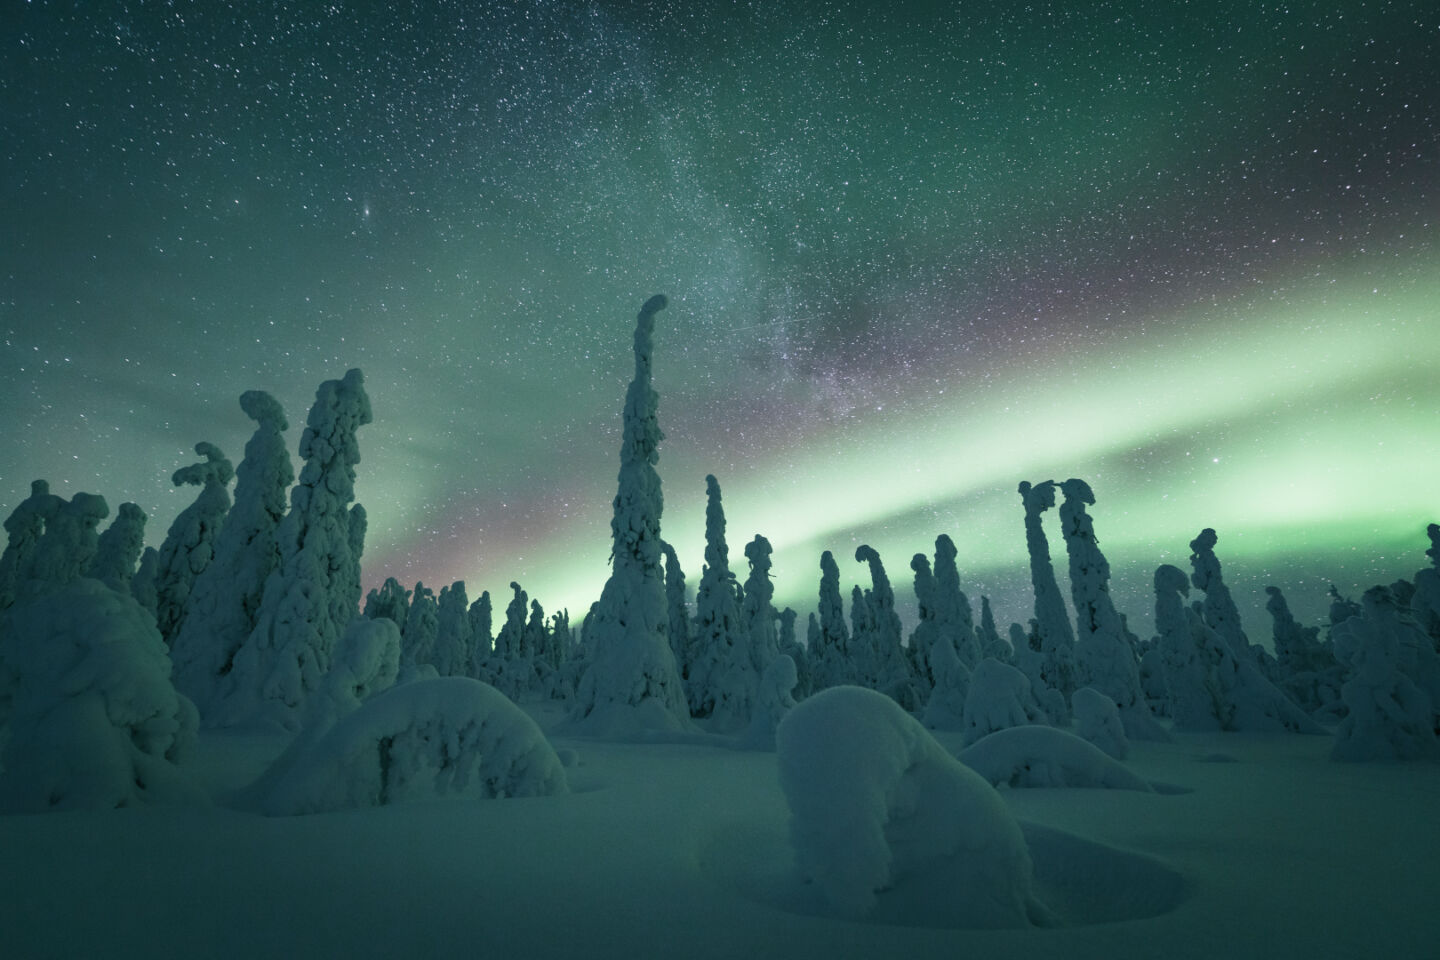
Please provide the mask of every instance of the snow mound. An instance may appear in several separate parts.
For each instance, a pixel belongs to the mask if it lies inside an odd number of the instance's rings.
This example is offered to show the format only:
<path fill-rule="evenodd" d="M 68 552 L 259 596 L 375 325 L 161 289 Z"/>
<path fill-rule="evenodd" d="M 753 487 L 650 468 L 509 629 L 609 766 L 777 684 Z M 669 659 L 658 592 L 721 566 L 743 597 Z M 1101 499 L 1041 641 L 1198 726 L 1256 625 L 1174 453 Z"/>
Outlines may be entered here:
<path fill-rule="evenodd" d="M 862 918 L 876 909 L 882 892 L 910 879 L 904 890 L 928 889 L 951 925 L 967 927 L 1022 927 L 1045 913 L 1031 893 L 1032 865 L 1022 832 L 997 792 L 967 767 L 957 762 L 918 722 L 885 694 L 843 685 L 812 696 L 790 711 L 776 733 L 780 779 L 790 812 L 790 837 L 801 873 L 817 885 L 831 909 L 851 918 Z"/>
<path fill-rule="evenodd" d="M 341 720 L 294 762 L 269 792 L 262 805 L 263 813 L 274 816 L 308 814 L 450 796 L 481 798 L 551 795 L 569 791 L 562 763 L 536 723 L 496 689 L 470 678 L 447 677 L 413 682 L 384 691 Z"/>
<path fill-rule="evenodd" d="M 1072 695 L 1072 704 L 1080 737 L 1098 747 L 1116 760 L 1124 760 L 1128 754 L 1129 742 L 1118 707 L 1114 700 L 1092 687 L 1082 687 Z"/>
<path fill-rule="evenodd" d="M 964 735 L 964 742 L 968 745 L 995 731 L 1010 727 L 1036 723 L 1045 720 L 1045 715 L 1033 695 L 1029 679 L 1017 668 L 986 657 L 976 667 L 970 679 L 969 689 L 964 703 L 962 727 Z"/>
<path fill-rule="evenodd" d="M 1093 787 L 1153 792 L 1150 785 L 1092 743 L 1063 730 L 1041 725 L 1009 727 L 989 734 L 960 752 L 959 759 L 992 785 L 1006 784 L 1015 787 Z"/>
<path fill-rule="evenodd" d="M 89 578 L 76 580 L 8 610 L 0 631 L 0 728 L 9 727 L 0 756 L 0 812 L 26 813 L 65 809 L 106 809 L 148 803 L 207 803 L 206 799 L 177 765 L 194 745 L 199 720 L 194 705 L 172 687 L 170 659 L 153 618 L 131 597 Z"/>

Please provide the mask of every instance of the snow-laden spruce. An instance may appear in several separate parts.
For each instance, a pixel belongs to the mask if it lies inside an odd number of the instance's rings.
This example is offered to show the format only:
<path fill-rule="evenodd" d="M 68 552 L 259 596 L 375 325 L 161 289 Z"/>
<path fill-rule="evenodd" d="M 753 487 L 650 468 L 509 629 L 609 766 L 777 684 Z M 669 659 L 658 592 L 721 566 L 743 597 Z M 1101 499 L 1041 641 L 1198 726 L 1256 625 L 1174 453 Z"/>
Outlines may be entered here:
<path fill-rule="evenodd" d="M 169 655 L 152 617 L 126 591 L 113 589 L 99 580 L 80 577 L 98 550 L 97 523 L 109 513 L 103 498 L 81 493 L 59 504 L 34 547 L 25 593 L 0 619 L 0 811 L 14 813 L 83 808 L 100 809 L 154 802 L 202 802 L 203 798 L 177 766 L 194 743 L 198 719 L 194 706 L 171 684 Z"/>
<path fill-rule="evenodd" d="M 175 486 L 194 485 L 202 488 L 196 499 L 175 517 L 159 550 L 159 562 L 156 579 L 157 601 L 157 623 L 167 643 L 172 643 L 181 626 L 195 581 L 213 560 L 217 541 L 231 506 L 228 484 L 234 476 L 233 465 L 213 443 L 199 442 L 194 451 L 206 459 L 178 470 L 171 476 Z"/>
<path fill-rule="evenodd" d="M 493 643 L 492 626 L 493 614 L 491 597 L 488 591 L 483 592 L 470 606 L 467 616 L 469 621 L 472 646 L 469 657 L 470 669 L 469 675 L 478 679 L 484 664 L 493 654 Z"/>
<path fill-rule="evenodd" d="M 1398 761 L 1440 758 L 1440 743 L 1436 739 L 1437 699 L 1432 688 L 1436 685 L 1433 667 L 1436 654 L 1429 637 L 1407 618 L 1401 618 L 1391 589 L 1377 585 L 1362 595 L 1362 616 L 1346 619 L 1331 632 L 1337 656 L 1351 671 L 1340 692 L 1348 711 L 1337 730 L 1331 758 L 1348 761 Z"/>
<path fill-rule="evenodd" d="M 1096 501 L 1092 490 L 1083 480 L 1072 478 L 1060 485 L 1065 498 L 1059 510 L 1069 559 L 1069 570 L 1076 621 L 1075 657 L 1078 682 L 1095 688 L 1115 702 L 1129 738 L 1165 741 L 1169 737 L 1152 714 L 1140 685 L 1137 656 L 1121 618 L 1114 607 L 1109 591 L 1109 565 L 1098 545 L 1092 519 L 1085 508 Z"/>
<path fill-rule="evenodd" d="M 436 637 L 438 632 L 438 604 L 433 590 L 425 586 L 422 581 L 417 581 L 411 595 L 411 600 L 402 628 L 402 665 L 409 667 L 415 667 L 432 664 Z"/>
<path fill-rule="evenodd" d="M 1194 586 L 1203 592 L 1202 616 L 1207 625 L 1211 627 L 1237 658 L 1254 659 L 1256 655 L 1242 627 L 1238 609 L 1222 577 L 1221 566 L 1214 550 L 1219 538 L 1213 528 L 1204 528 L 1196 538 L 1190 541 L 1192 574 L 1191 579 Z"/>
<path fill-rule="evenodd" d="M 194 579 L 183 617 L 171 645 L 176 686 L 195 701 L 207 723 L 213 705 L 219 698 L 236 653 L 254 629 L 265 584 L 279 557 L 276 535 L 285 512 L 287 492 L 295 476 L 282 435 L 289 425 L 280 403 L 265 391 L 253 390 L 242 393 L 239 402 L 244 413 L 257 423 L 236 472 L 234 500 L 215 539 L 213 559 Z"/>
<path fill-rule="evenodd" d="M 922 705 L 925 694 L 913 678 L 911 663 L 902 644 L 903 628 L 896 609 L 893 588 L 878 552 L 867 545 L 860 545 L 855 552 L 855 561 L 868 564 L 872 585 L 864 594 L 863 603 L 854 604 L 853 610 L 864 610 L 868 614 L 864 638 L 858 628 L 852 635 L 852 646 L 866 685 L 886 693 L 908 710 L 917 710 Z"/>
<path fill-rule="evenodd" d="M 993 785 L 1050 788 L 1076 787 L 1118 789 L 1153 792 L 1150 785 L 1096 745 L 1070 732 L 1043 725 L 1021 725 L 998 730 L 960 750 L 959 760 Z"/>
<path fill-rule="evenodd" d="M 1302 627 L 1294 617 L 1280 588 L 1272 585 L 1265 588 L 1267 595 L 1266 609 L 1272 616 L 1272 633 L 1279 684 L 1282 690 L 1312 716 L 1335 709 L 1340 700 L 1340 688 L 1344 681 L 1343 669 L 1335 657 L 1332 643 L 1319 641 L 1319 626 Z"/>
<path fill-rule="evenodd" d="M 648 299 L 639 313 L 634 336 L 635 375 L 626 394 L 617 494 L 613 501 L 611 574 L 584 627 L 593 641 L 590 664 L 581 681 L 570 720 L 579 728 L 590 732 L 619 735 L 645 730 L 676 730 L 690 727 L 686 696 L 669 643 L 660 528 L 663 501 L 660 478 L 655 469 L 662 434 L 657 416 L 659 398 L 652 386 L 652 361 L 655 314 L 668 303 L 662 294 Z"/>
<path fill-rule="evenodd" d="M 465 676 L 470 674 L 469 659 L 473 645 L 468 614 L 470 605 L 464 581 L 456 581 L 448 587 L 443 588 L 437 602 L 437 630 L 432 655 L 432 662 L 441 676 Z"/>
<path fill-rule="evenodd" d="M 1415 591 L 1411 599 L 1411 606 L 1418 623 L 1440 645 L 1440 524 L 1431 523 L 1426 527 L 1430 545 L 1425 554 L 1431 559 L 1431 566 L 1420 570 L 1413 576 Z"/>
<path fill-rule="evenodd" d="M 394 622 L 398 627 L 403 626 L 407 618 L 410 601 L 410 591 L 404 588 L 395 577 L 388 577 L 380 588 L 372 588 L 367 595 L 363 612 L 363 616 L 370 619 L 387 618 Z"/>
<path fill-rule="evenodd" d="M 65 501 L 57 495 L 50 493 L 48 482 L 42 479 L 32 481 L 30 495 L 17 506 L 3 523 L 7 536 L 7 545 L 0 557 L 0 611 L 13 604 L 23 589 L 30 572 L 34 551 L 45 531 L 47 525 L 56 515 Z"/>
<path fill-rule="evenodd" d="M 719 483 L 712 474 L 705 477 L 707 499 L 705 537 L 705 563 L 697 593 L 695 620 L 693 624 L 695 653 L 689 672 L 689 702 L 693 716 L 710 718 L 712 728 L 719 732 L 732 732 L 746 726 L 758 690 L 759 673 L 752 667 L 735 577 L 729 566 L 725 529 L 726 525 Z"/>
<path fill-rule="evenodd" d="M 665 585 L 670 645 L 677 669 L 689 690 L 688 681 L 693 646 L 692 629 L 686 599 L 686 580 L 678 555 L 670 543 L 662 543 L 664 558 Z"/>
<path fill-rule="evenodd" d="M 217 725 L 260 722 L 298 728 L 306 697 L 317 688 L 330 665 L 333 648 L 358 611 L 360 596 L 359 564 L 365 524 L 364 511 L 354 501 L 355 466 L 361 461 L 356 431 L 373 418 L 361 371 L 353 368 L 340 380 L 325 381 L 319 388 L 298 448 L 304 464 L 290 497 L 290 508 L 276 533 L 280 560 L 267 577 L 255 628 L 236 654 L 214 719 Z"/>
<path fill-rule="evenodd" d="M 913 718 L 883 693 L 845 685 L 817 693 L 789 712 L 777 733 L 780 780 L 790 811 L 790 835 L 800 872 L 816 885 L 834 911 L 857 920 L 872 912 L 884 892 L 898 886 L 894 896 L 906 897 L 906 880 L 945 892 L 948 918 L 958 927 L 1023 927 L 1042 912 L 1032 894 L 1032 863 L 1022 832 L 998 793 L 978 775 L 955 759 Z"/>
<path fill-rule="evenodd" d="M 963 742 L 968 745 L 995 731 L 1018 725 L 1043 723 L 1047 718 L 1033 694 L 1029 679 L 1017 668 L 986 657 L 979 663 L 971 675 L 962 715 Z"/>
<path fill-rule="evenodd" d="M 1060 692 L 1066 702 L 1077 685 L 1076 670 L 1074 659 L 1075 635 L 1056 580 L 1042 520 L 1043 513 L 1055 505 L 1055 481 L 1033 484 L 1023 481 L 1018 486 L 1024 509 L 1024 526 L 1035 604 L 1034 628 L 1039 637 L 1042 657 L 1041 675 L 1046 685 Z"/>
<path fill-rule="evenodd" d="M 136 503 L 126 502 L 121 504 L 116 517 L 106 529 L 99 534 L 96 553 L 85 572 L 86 576 L 104 582 L 113 589 L 129 592 L 129 584 L 135 574 L 139 558 L 144 549 L 144 533 L 147 516 Z"/>
<path fill-rule="evenodd" d="M 749 572 L 744 584 L 740 613 L 750 667 L 757 677 L 762 677 L 772 660 L 781 653 L 777 627 L 778 614 L 773 604 L 774 586 L 770 576 L 772 547 L 768 539 L 758 533 L 743 549 L 749 568 Z"/>
<path fill-rule="evenodd" d="M 951 538 L 944 533 L 936 537 L 934 566 L 936 617 L 940 633 L 949 637 L 958 654 L 967 667 L 973 668 L 983 656 L 974 623 L 973 609 L 968 598 L 961 588 L 957 562 L 958 552 Z"/>
<path fill-rule="evenodd" d="M 307 749 L 271 787 L 261 806 L 266 815 L 279 816 L 317 813 L 447 797 L 483 799 L 550 795 L 569 791 L 560 759 L 533 720 L 496 689 L 467 677 L 443 677 L 402 684 L 378 694 L 338 722 Z"/>
<path fill-rule="evenodd" d="M 1251 658 L 1239 658 L 1197 612 L 1182 602 L 1189 589 L 1189 578 L 1173 565 L 1160 565 L 1153 578 L 1156 597 L 1155 616 L 1171 715 L 1176 731 L 1282 731 L 1317 734 L 1327 732 L 1264 676 Z"/>

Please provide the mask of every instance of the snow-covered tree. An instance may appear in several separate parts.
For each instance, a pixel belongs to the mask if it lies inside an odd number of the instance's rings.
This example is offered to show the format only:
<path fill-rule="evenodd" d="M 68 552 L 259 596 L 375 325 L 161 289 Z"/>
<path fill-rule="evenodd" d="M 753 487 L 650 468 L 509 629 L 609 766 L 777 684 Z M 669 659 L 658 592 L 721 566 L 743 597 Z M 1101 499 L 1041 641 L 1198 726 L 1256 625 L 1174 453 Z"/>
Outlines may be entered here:
<path fill-rule="evenodd" d="M 1031 684 L 1027 677 L 1015 667 L 990 659 L 985 659 L 972 671 L 962 717 L 963 741 L 966 746 L 997 730 L 1019 725 L 1046 722 L 1046 716 L 1031 690 Z"/>
<path fill-rule="evenodd" d="M 1440 758 L 1440 744 L 1436 737 L 1436 702 L 1405 671 L 1406 645 L 1414 646 L 1414 638 L 1405 638 L 1390 589 L 1382 586 L 1369 589 L 1362 598 L 1362 616 L 1346 619 L 1333 633 L 1337 657 L 1350 667 L 1350 674 L 1341 690 L 1348 712 L 1337 731 L 1331 759 L 1351 761 L 1396 761 Z M 1428 635 L 1421 635 L 1432 659 L 1435 654 Z"/>
<path fill-rule="evenodd" d="M 692 647 L 692 632 L 686 598 L 686 586 L 685 577 L 675 550 L 669 543 L 662 543 L 665 561 L 665 584 L 669 629 L 669 641 L 677 667 L 683 679 L 688 679 Z"/>
<path fill-rule="evenodd" d="M 234 476 L 233 465 L 214 444 L 200 441 L 194 450 L 206 460 L 177 470 L 171 478 L 176 486 L 193 485 L 202 487 L 196 499 L 175 518 L 160 548 L 157 578 L 157 623 L 167 643 L 173 643 L 185 616 L 194 582 L 214 558 L 216 543 L 231 506 L 228 484 Z"/>
<path fill-rule="evenodd" d="M 1420 570 L 1414 576 L 1415 592 L 1411 599 L 1411 607 L 1419 624 L 1440 645 L 1440 524 L 1431 523 L 1426 527 L 1430 545 L 1425 554 L 1431 558 L 1431 566 Z"/>
<path fill-rule="evenodd" d="M 1055 481 L 1047 481 L 1037 484 L 1022 481 L 1018 488 L 1024 508 L 1024 525 L 1035 604 L 1034 625 L 1040 639 L 1040 651 L 1043 657 L 1041 673 L 1046 685 L 1058 690 L 1066 700 L 1078 685 L 1074 658 L 1075 634 L 1054 574 L 1048 542 L 1042 524 L 1042 514 L 1055 505 Z"/>
<path fill-rule="evenodd" d="M 20 581 L 27 589 L 40 590 L 69 583 L 81 577 L 91 564 L 99 549 L 98 525 L 109 513 L 109 508 L 102 496 L 80 492 L 67 501 L 62 499 L 45 524 L 44 531 L 30 552 L 27 563 L 20 571 Z"/>
<path fill-rule="evenodd" d="M 154 547 L 148 546 L 142 551 L 135 575 L 131 579 L 130 586 L 131 594 L 142 607 L 154 618 L 156 614 L 158 603 L 156 584 L 159 566 L 159 551 Z"/>
<path fill-rule="evenodd" d="M 728 564 L 728 547 L 725 537 L 725 519 L 719 484 L 713 474 L 705 477 L 707 491 L 705 564 L 697 593 L 697 614 L 694 623 L 695 655 L 690 667 L 690 705 L 693 716 L 712 718 L 712 725 L 718 730 L 735 730 L 747 724 L 758 686 L 759 674 L 751 665 L 747 638 L 741 616 L 735 577 Z"/>
<path fill-rule="evenodd" d="M 973 612 L 969 599 L 961 588 L 956 560 L 958 552 L 949 535 L 941 534 L 935 540 L 934 575 L 936 586 L 937 620 L 941 633 L 950 637 L 958 654 L 967 667 L 973 668 L 982 657 L 981 646 L 975 630 Z"/>
<path fill-rule="evenodd" d="M 1014 653 L 1012 646 L 1000 636 L 988 597 L 981 596 L 981 621 L 978 633 L 982 657 L 988 657 L 1009 663 Z"/>
<path fill-rule="evenodd" d="M 750 570 L 744 586 L 740 613 L 743 631 L 747 640 L 751 665 L 758 675 L 763 674 L 771 659 L 780 653 L 779 640 L 776 629 L 777 612 L 773 604 L 774 586 L 770 578 L 772 547 L 767 538 L 758 534 L 743 548 Z"/>
<path fill-rule="evenodd" d="M 280 561 L 268 576 L 254 630 L 236 655 L 217 722 L 226 725 L 251 721 L 271 722 L 293 729 L 300 724 L 305 698 L 318 686 L 329 667 L 333 648 L 358 612 L 360 596 L 359 560 L 356 547 L 363 515 L 354 501 L 355 466 L 360 460 L 356 431 L 373 418 L 361 371 L 353 368 L 340 380 L 325 381 L 318 390 L 298 449 L 304 465 L 290 498 L 291 506 L 277 532 Z"/>
<path fill-rule="evenodd" d="M 7 534 L 7 545 L 0 557 L 0 611 L 14 603 L 23 587 L 31 562 L 32 555 L 49 522 L 55 517 L 64 501 L 61 497 L 50 493 L 48 482 L 42 479 L 32 481 L 30 495 L 17 506 L 3 523 Z"/>
<path fill-rule="evenodd" d="M 923 695 L 910 674 L 910 663 L 902 644 L 903 628 L 895 606 L 894 591 L 878 552 L 867 545 L 861 545 L 855 552 L 855 561 L 868 564 L 873 587 L 864 593 L 864 606 L 868 615 L 869 642 L 863 646 L 871 665 L 869 671 L 873 687 L 890 696 L 908 710 L 917 710 L 923 701 Z M 859 645 L 855 638 L 859 636 L 858 629 L 852 636 L 852 644 Z"/>
<path fill-rule="evenodd" d="M 433 665 L 435 644 L 438 632 L 439 620 L 438 601 L 433 591 L 418 580 L 411 594 L 411 602 L 402 626 L 402 664 L 407 667 Z"/>
<path fill-rule="evenodd" d="M 790 657 L 795 666 L 797 678 L 792 692 L 795 699 L 800 700 L 811 695 L 813 688 L 810 673 L 810 658 L 808 646 L 800 642 L 797 636 L 796 625 L 798 614 L 793 608 L 787 607 L 777 614 L 777 642 L 780 653 Z M 812 614 L 810 622 L 815 622 Z M 814 628 L 818 634 L 818 624 Z"/>
<path fill-rule="evenodd" d="M 395 577 L 388 577 L 380 588 L 373 588 L 367 593 L 363 616 L 369 619 L 387 618 L 399 627 L 403 626 L 407 618 L 410 602 L 411 592 L 403 587 Z"/>
<path fill-rule="evenodd" d="M 469 602 L 464 581 L 456 581 L 448 587 L 442 588 L 437 604 L 437 629 L 431 662 L 441 676 L 467 676 L 470 670 L 470 658 L 473 646 L 468 615 Z"/>
<path fill-rule="evenodd" d="M 282 435 L 289 425 L 279 402 L 265 391 L 253 390 L 241 394 L 240 407 L 258 426 L 245 447 L 244 457 L 236 471 L 234 502 L 214 540 L 214 556 L 195 578 L 185 612 L 171 646 L 177 687 L 196 702 L 203 715 L 208 715 L 233 664 L 234 657 L 254 629 L 267 577 L 280 560 L 276 534 L 284 516 L 288 489 L 295 476 Z"/>
<path fill-rule="evenodd" d="M 816 691 L 832 686 L 854 682 L 857 675 L 850 648 L 850 638 L 839 585 L 839 570 L 832 553 L 827 550 L 822 553 L 820 560 L 821 577 L 819 585 L 818 619 L 820 630 L 818 643 L 811 645 L 813 686 Z"/>
<path fill-rule="evenodd" d="M 86 576 L 103 581 L 113 589 L 128 592 L 130 582 L 134 576 L 139 558 L 144 549 L 144 533 L 147 516 L 135 502 L 121 503 L 115 520 L 98 536 L 97 551 L 86 572 Z"/>
<path fill-rule="evenodd" d="M 492 615 L 492 603 L 489 591 L 482 591 L 481 595 L 471 605 L 468 612 L 472 645 L 469 657 L 471 676 L 479 678 L 483 664 L 493 655 Z"/>
<path fill-rule="evenodd" d="M 1114 607 L 1109 592 L 1109 565 L 1098 545 L 1092 519 L 1084 507 L 1095 502 L 1093 492 L 1085 481 L 1072 478 L 1060 485 L 1065 498 L 1059 510 L 1069 559 L 1069 569 L 1077 631 L 1075 658 L 1079 679 L 1115 702 L 1130 738 L 1167 741 L 1168 736 L 1152 715 L 1140 684 L 1137 657 L 1123 622 Z"/>
<path fill-rule="evenodd" d="M 529 654 L 525 647 L 526 619 L 529 601 L 528 595 L 518 583 L 512 581 L 509 585 L 512 591 L 512 597 L 507 605 L 505 619 L 495 640 L 495 657 L 503 661 L 518 661 Z"/>
<path fill-rule="evenodd" d="M 870 913 L 886 890 L 915 877 L 928 889 L 932 877 L 944 876 L 944 922 L 983 927 L 1027 926 L 1042 913 L 1031 892 L 1032 867 L 1024 836 L 998 792 L 960 762 L 890 698 L 862 688 L 847 686 L 819 692 L 790 711 L 776 733 L 780 781 L 790 812 L 790 833 L 799 869 L 832 907 L 855 919 Z"/>
<path fill-rule="evenodd" d="M 1262 648 L 1252 647 L 1242 627 L 1238 609 L 1222 577 L 1220 563 L 1214 551 L 1218 538 L 1214 529 L 1206 528 L 1190 543 L 1193 586 L 1204 592 L 1203 619 L 1221 638 L 1235 655 L 1263 662 Z"/>
<path fill-rule="evenodd" d="M 1238 657 L 1194 608 L 1185 606 L 1182 598 L 1188 593 L 1189 581 L 1182 570 L 1167 564 L 1156 569 L 1154 581 L 1156 597 L 1155 617 L 1169 702 L 1169 712 L 1177 731 L 1235 731 L 1323 733 L 1323 729 L 1260 672 L 1259 668 L 1251 659 Z"/>
<path fill-rule="evenodd" d="M 1329 709 L 1340 700 L 1340 688 L 1344 680 L 1342 667 L 1335 658 L 1332 644 L 1319 641 L 1319 627 L 1304 627 L 1296 621 L 1280 588 L 1267 585 L 1267 611 L 1272 615 L 1273 639 L 1280 687 L 1311 715 Z"/>
<path fill-rule="evenodd" d="M 611 572 L 596 608 L 585 624 L 594 641 L 591 663 L 580 684 L 571 722 L 591 731 L 616 734 L 637 729 L 681 729 L 689 726 L 687 698 L 669 643 L 660 529 L 663 506 L 660 478 L 655 469 L 662 434 L 657 416 L 659 398 L 652 386 L 654 316 L 668 302 L 662 294 L 649 299 L 638 314 L 634 340 L 635 375 L 627 391 L 617 494 L 613 502 Z"/>
<path fill-rule="evenodd" d="M 917 677 L 932 689 L 936 683 L 932 662 L 933 658 L 931 649 L 941 638 L 937 620 L 936 585 L 928 557 L 923 552 L 912 555 L 910 566 L 914 575 L 913 587 L 918 606 L 918 622 L 909 639 L 908 651 L 916 670 Z"/>
<path fill-rule="evenodd" d="M 1129 753 L 1129 744 L 1117 706 L 1111 698 L 1091 687 L 1084 687 L 1077 690 L 1072 697 L 1072 704 L 1077 726 L 1077 734 L 1117 760 L 1124 760 Z"/>
<path fill-rule="evenodd" d="M 524 638 L 522 645 L 526 658 L 538 663 L 551 662 L 553 658 L 553 652 L 549 650 L 550 635 L 547 629 L 544 610 L 538 600 L 531 600 L 529 608 L 529 619 L 525 627 Z"/>

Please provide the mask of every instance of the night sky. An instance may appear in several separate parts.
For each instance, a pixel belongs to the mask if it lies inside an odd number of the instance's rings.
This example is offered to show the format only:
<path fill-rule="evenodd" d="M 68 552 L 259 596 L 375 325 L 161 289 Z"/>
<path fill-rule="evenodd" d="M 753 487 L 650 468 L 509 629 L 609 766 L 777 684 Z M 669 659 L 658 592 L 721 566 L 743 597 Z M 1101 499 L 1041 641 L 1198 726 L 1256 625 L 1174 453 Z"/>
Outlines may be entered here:
<path fill-rule="evenodd" d="M 848 585 L 869 580 L 853 547 L 875 545 L 898 586 L 910 583 L 909 557 L 950 533 L 970 597 L 991 594 L 1001 625 L 1030 616 L 1018 481 L 1085 477 L 1096 491 L 1095 527 L 1113 567 L 1118 604 L 1148 636 L 1154 566 L 1187 563 L 1189 540 L 1209 525 L 1253 639 L 1269 636 L 1262 586 L 1279 583 L 1304 619 L 1320 616 L 1331 580 L 1349 594 L 1425 566 L 1425 522 L 1440 519 L 1440 248 L 1440 11 L 1431 3 L 708 3 L 170 3 L 6 2 L 0 46 L 0 514 L 24 498 L 33 478 L 143 506 L 152 546 L 197 491 L 168 482 L 205 439 L 237 461 L 253 426 L 237 405 L 244 389 L 270 390 L 288 410 L 293 450 L 318 383 L 362 367 L 376 420 L 360 432 L 358 496 L 370 515 L 364 583 L 462 580 L 504 602 L 513 578 L 546 606 L 582 614 L 603 584 L 634 314 L 652 292 L 670 295 L 656 334 L 666 531 L 695 585 L 701 569 L 705 473 L 722 482 L 733 564 L 744 577 L 743 542 L 762 532 L 776 545 L 777 602 L 814 609 L 822 549 L 834 549 Z M 1051 544 L 1063 572 L 1063 545 L 1052 513 Z"/>

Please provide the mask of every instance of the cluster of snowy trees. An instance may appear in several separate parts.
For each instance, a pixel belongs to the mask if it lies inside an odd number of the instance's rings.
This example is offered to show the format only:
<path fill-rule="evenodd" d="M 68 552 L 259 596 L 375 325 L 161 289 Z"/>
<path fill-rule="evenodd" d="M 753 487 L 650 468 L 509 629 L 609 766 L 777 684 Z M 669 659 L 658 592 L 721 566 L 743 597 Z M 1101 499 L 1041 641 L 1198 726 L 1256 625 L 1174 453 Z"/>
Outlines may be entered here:
<path fill-rule="evenodd" d="M 1191 541 L 1190 574 L 1165 564 L 1154 573 L 1156 637 L 1141 641 L 1111 600 L 1108 565 L 1093 528 L 1094 491 L 1082 480 L 1019 484 L 1035 614 L 1001 638 L 986 597 L 977 613 L 961 586 L 955 543 L 944 534 L 910 560 L 919 624 L 905 637 L 892 583 L 879 553 L 864 544 L 853 552 L 871 586 L 852 590 L 847 614 L 835 555 L 819 557 L 818 605 L 797 637 L 798 612 L 774 607 L 770 541 L 758 534 L 744 545 L 744 580 L 731 566 L 720 483 L 708 475 L 704 562 L 692 611 L 678 552 L 662 538 L 658 403 L 652 380 L 655 317 L 667 302 L 657 295 L 638 313 L 612 522 L 611 575 L 576 637 L 566 610 L 550 615 L 515 582 L 497 632 L 488 591 L 471 603 L 463 580 L 434 590 L 389 579 L 360 602 L 366 512 L 354 501 L 357 431 L 372 417 L 360 370 L 320 385 L 298 448 L 303 468 L 294 476 L 283 436 L 288 424 L 278 401 L 260 390 L 244 393 L 239 404 L 257 426 L 237 469 L 213 443 L 196 444 L 200 461 L 175 472 L 173 482 L 200 488 L 157 549 L 144 546 L 146 515 L 128 502 L 102 532 L 110 508 L 99 495 L 57 496 L 40 480 L 3 523 L 9 540 L 0 558 L 0 810 L 127 804 L 187 794 L 178 763 L 194 745 L 198 726 L 257 725 L 300 732 L 295 749 L 353 749 L 357 738 L 432 740 L 446 722 L 411 692 L 371 711 L 367 704 L 390 687 L 421 683 L 454 709 L 455 737 L 517 737 L 535 779 L 487 781 L 491 792 L 550 791 L 564 786 L 545 739 L 494 700 L 558 699 L 568 702 L 570 731 L 605 736 L 700 729 L 773 749 L 777 728 L 797 703 L 831 687 L 868 687 L 929 728 L 962 731 L 967 744 L 1016 726 L 1070 727 L 1109 757 L 1123 758 L 1130 738 L 1165 739 L 1164 716 L 1177 731 L 1276 730 L 1318 734 L 1336 726 L 1336 759 L 1408 759 L 1440 756 L 1440 526 L 1429 526 L 1431 566 L 1410 580 L 1373 588 L 1356 604 L 1334 593 L 1327 633 L 1296 623 L 1279 588 L 1268 588 L 1274 654 L 1248 639 L 1222 574 L 1213 529 Z M 333 756 L 310 757 L 359 780 L 306 786 L 307 796 L 375 797 L 374 776 Z M 1056 497 L 1071 586 L 1068 606 L 1058 586 L 1043 519 Z M 443 783 L 475 781 L 440 758 Z M 266 781 L 278 785 L 290 757 Z"/>

